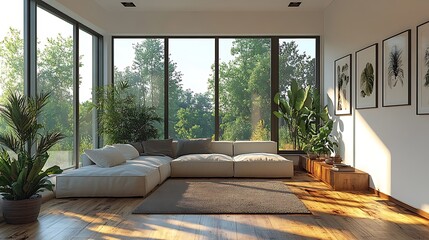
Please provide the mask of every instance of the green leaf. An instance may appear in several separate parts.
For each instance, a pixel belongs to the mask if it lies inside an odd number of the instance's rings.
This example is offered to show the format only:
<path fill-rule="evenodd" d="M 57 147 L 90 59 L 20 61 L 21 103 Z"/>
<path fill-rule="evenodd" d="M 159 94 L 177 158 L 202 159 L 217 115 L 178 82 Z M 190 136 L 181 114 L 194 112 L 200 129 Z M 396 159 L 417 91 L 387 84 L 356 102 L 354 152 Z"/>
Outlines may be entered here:
<path fill-rule="evenodd" d="M 274 102 L 278 105 L 280 104 L 280 93 L 279 92 L 275 94 L 274 98 Z"/>

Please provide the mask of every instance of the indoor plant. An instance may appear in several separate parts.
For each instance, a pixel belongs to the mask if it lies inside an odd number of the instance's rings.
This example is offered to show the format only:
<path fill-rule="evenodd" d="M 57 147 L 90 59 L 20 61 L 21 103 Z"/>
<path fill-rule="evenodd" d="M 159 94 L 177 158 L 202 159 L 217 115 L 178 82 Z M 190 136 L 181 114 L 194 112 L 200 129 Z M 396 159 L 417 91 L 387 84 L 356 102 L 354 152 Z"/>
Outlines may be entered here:
<path fill-rule="evenodd" d="M 98 88 L 97 92 L 98 104 L 95 106 L 99 112 L 98 116 L 99 124 L 99 133 L 104 135 L 105 139 L 104 139 L 107 144 L 137 142 L 157 138 L 158 136 L 158 130 L 156 124 L 162 120 L 156 113 L 154 107 L 149 107 L 141 103 L 136 96 L 128 91 L 129 86 L 127 82 L 120 81 L 112 85 Z"/>
<path fill-rule="evenodd" d="M 317 133 L 313 135 L 308 143 L 309 144 L 306 144 L 305 148 L 307 152 L 315 153 L 317 154 L 319 158 L 324 158 L 329 157 L 330 153 L 334 153 L 334 148 L 339 146 L 336 140 L 331 134 L 333 127 L 333 120 L 329 119 L 324 122 L 324 123 L 319 129 Z"/>
<path fill-rule="evenodd" d="M 9 94 L 6 104 L 0 109 L 0 116 L 5 119 L 10 129 L 9 133 L 4 132 L 0 133 L 0 143 L 1 147 L 0 158 L 0 192 L 3 196 L 3 217 L 7 223 L 18 224 L 28 223 L 36 221 L 40 210 L 41 202 L 41 196 L 38 194 L 46 189 L 52 191 L 54 186 L 48 178 L 49 174 L 57 174 L 63 171 L 56 165 L 44 170 L 44 166 L 49 156 L 47 152 L 51 147 L 64 137 L 60 132 L 42 132 L 44 126 L 36 121 L 46 103 L 50 94 L 42 94 L 33 97 L 29 97 L 16 94 Z"/>
<path fill-rule="evenodd" d="M 273 113 L 276 117 L 280 119 L 284 119 L 288 129 L 293 146 L 293 149 L 297 150 L 301 150 L 302 144 L 302 138 L 306 138 L 305 137 L 301 128 L 303 128 L 305 124 L 306 116 L 311 108 L 312 100 L 311 92 L 309 86 L 303 88 L 298 85 L 297 81 L 293 80 L 291 83 L 291 88 L 287 92 L 287 97 L 284 99 L 281 98 L 280 93 L 277 93 L 274 97 L 274 101 L 279 107 L 278 111 L 274 111 Z"/>

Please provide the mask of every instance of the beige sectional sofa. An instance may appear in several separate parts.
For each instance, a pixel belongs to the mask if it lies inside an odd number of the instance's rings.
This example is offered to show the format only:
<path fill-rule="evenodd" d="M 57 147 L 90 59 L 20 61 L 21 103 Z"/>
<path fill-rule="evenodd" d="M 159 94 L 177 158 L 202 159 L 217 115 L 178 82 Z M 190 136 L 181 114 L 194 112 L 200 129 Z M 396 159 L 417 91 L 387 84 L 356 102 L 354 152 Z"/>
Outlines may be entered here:
<path fill-rule="evenodd" d="M 124 163 L 110 167 L 101 167 L 92 163 L 86 154 L 82 155 L 83 167 L 58 175 L 56 179 L 56 198 L 75 197 L 126 197 L 145 196 L 169 177 L 242 177 L 273 178 L 289 178 L 293 176 L 293 162 L 277 155 L 277 143 L 270 141 L 212 141 L 210 154 L 188 154 L 174 158 L 167 156 L 138 156 L 121 151 L 127 159 Z M 177 142 L 173 142 L 173 152 L 177 154 Z"/>

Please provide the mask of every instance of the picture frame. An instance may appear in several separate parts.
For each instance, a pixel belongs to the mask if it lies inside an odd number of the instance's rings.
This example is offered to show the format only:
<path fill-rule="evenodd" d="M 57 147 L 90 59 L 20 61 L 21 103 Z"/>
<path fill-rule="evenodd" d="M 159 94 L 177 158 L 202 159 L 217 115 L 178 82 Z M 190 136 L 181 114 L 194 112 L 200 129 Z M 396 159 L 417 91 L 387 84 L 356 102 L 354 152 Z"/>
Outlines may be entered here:
<path fill-rule="evenodd" d="M 351 115 L 352 101 L 352 56 L 353 55 L 349 54 L 345 56 L 338 59 L 334 61 L 334 94 L 335 100 L 334 98 L 335 107 L 334 111 L 335 115 Z"/>
<path fill-rule="evenodd" d="M 411 47 L 410 43 L 411 39 L 411 29 L 407 30 L 383 40 L 382 49 L 383 47 L 383 59 L 382 63 L 383 65 L 382 69 L 383 82 L 382 86 L 383 94 L 382 99 L 383 107 L 410 105 L 411 103 Z"/>
<path fill-rule="evenodd" d="M 417 40 L 416 49 L 416 57 L 417 55 L 416 64 L 416 115 L 425 115 L 429 114 L 429 21 L 416 26 L 417 33 L 416 42 Z"/>
<path fill-rule="evenodd" d="M 376 43 L 359 50 L 355 54 L 355 75 L 355 109 L 361 109 L 378 108 L 378 43 Z"/>

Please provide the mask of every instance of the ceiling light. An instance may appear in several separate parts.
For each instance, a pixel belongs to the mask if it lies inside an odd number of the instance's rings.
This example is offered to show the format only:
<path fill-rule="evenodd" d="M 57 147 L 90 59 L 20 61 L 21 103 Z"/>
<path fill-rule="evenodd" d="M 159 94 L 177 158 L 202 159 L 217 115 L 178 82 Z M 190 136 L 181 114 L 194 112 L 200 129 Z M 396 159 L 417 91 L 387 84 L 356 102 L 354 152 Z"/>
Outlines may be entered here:
<path fill-rule="evenodd" d="M 288 6 L 289 7 L 299 7 L 301 4 L 301 2 L 290 2 Z"/>
<path fill-rule="evenodd" d="M 136 5 L 132 2 L 121 2 L 121 4 L 125 7 L 136 7 Z"/>

